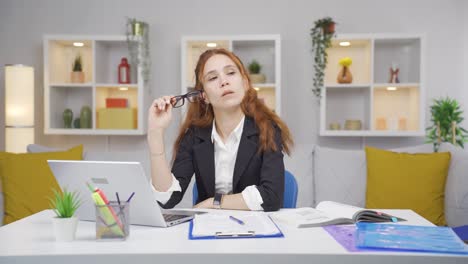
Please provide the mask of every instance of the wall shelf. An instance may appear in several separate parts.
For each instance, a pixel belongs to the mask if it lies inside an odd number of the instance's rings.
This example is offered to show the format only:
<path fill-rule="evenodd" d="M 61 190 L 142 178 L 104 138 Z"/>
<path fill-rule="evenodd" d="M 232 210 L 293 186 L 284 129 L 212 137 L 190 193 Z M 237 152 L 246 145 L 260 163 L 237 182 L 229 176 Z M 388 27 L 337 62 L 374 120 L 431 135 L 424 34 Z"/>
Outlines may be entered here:
<path fill-rule="evenodd" d="M 343 136 L 358 137 L 383 136 L 388 137 L 397 136 L 425 136 L 424 128 L 425 112 L 423 67 L 424 39 L 422 35 L 368 34 L 352 35 L 340 35 L 332 41 L 332 45 L 328 50 L 328 63 L 325 73 L 325 85 L 321 100 L 320 129 L 320 136 Z M 338 84 L 336 79 L 341 67 L 337 62 L 344 57 L 350 57 L 353 61 L 350 70 L 353 76 L 353 82 L 349 84 Z M 361 130 L 345 130 L 345 124 L 347 120 L 359 120 L 361 124 Z M 390 68 L 395 64 L 399 70 L 399 83 L 390 83 Z M 351 46 L 343 47 L 339 45 L 343 41 L 351 42 Z M 340 129 L 335 131 L 338 123 Z"/>
<path fill-rule="evenodd" d="M 233 51 L 241 60 L 247 68 L 248 64 L 255 59 L 261 64 L 262 68 L 261 73 L 265 74 L 266 78 L 266 83 L 252 83 L 252 86 L 257 88 L 258 97 L 263 100 L 268 107 L 280 115 L 281 111 L 281 72 L 280 65 L 281 62 L 280 35 L 230 35 L 228 36 L 186 36 L 182 37 L 181 54 L 181 63 L 182 67 L 181 82 L 181 93 L 184 94 L 193 88 L 195 80 L 194 74 L 194 70 L 199 57 L 204 51 L 208 50 L 207 43 L 216 43 L 216 48 L 224 48 Z"/>
<path fill-rule="evenodd" d="M 43 37 L 44 45 L 44 105 L 45 115 L 44 134 L 67 135 L 146 135 L 146 108 L 145 95 L 148 91 L 143 82 L 140 68 L 130 66 L 132 84 L 118 84 L 118 67 L 122 57 L 129 57 L 126 35 L 112 36 L 48 35 Z M 91 129 L 77 128 L 65 128 L 62 113 L 67 107 L 73 111 L 73 119 L 80 117 L 80 111 L 83 106 L 91 107 L 92 114 L 92 125 Z M 107 109 L 106 98 L 118 98 L 126 100 L 126 121 L 122 121 L 115 117 L 115 113 L 107 115 L 100 120 L 99 116 L 103 109 Z M 77 55 L 82 55 L 83 70 L 85 77 L 85 83 L 72 83 L 70 77 L 72 62 Z M 132 125 L 117 129 L 108 129 L 107 127 L 120 122 L 126 122 Z M 81 47 L 74 47 L 73 42 L 80 42 L 85 45 Z M 107 121 L 105 128 L 100 128 L 101 121 Z"/>

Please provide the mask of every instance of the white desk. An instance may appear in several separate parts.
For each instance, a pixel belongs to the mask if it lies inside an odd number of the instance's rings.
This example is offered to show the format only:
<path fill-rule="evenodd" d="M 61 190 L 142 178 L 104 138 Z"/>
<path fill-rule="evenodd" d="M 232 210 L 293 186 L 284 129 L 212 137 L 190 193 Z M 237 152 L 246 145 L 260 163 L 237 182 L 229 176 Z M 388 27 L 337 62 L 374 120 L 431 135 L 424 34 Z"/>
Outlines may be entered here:
<path fill-rule="evenodd" d="M 422 263 L 468 263 L 468 256 L 435 254 L 383 252 L 349 253 L 321 228 L 298 229 L 279 224 L 285 236 L 284 238 L 236 239 L 214 240 L 188 240 L 188 223 L 168 228 L 156 228 L 137 226 L 131 226 L 130 236 L 125 242 L 95 242 L 95 222 L 79 222 L 76 241 L 70 242 L 54 242 L 51 220 L 54 212 L 47 210 L 18 221 L 0 228 L 0 263 L 45 263 L 49 264 L 60 263 L 81 263 L 85 264 L 94 263 L 135 263 L 191 263 L 241 264 L 250 263 L 288 263 L 377 263 L 381 264 Z M 408 219 L 404 224 L 432 225 L 411 210 L 384 210 L 387 212 Z"/>

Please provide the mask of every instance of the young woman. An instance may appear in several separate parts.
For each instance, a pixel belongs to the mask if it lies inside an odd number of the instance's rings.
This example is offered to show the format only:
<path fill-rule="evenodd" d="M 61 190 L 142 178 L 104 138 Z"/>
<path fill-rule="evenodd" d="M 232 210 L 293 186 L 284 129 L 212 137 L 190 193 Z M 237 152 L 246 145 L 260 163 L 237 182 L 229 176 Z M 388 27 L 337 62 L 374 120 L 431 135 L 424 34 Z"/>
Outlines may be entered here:
<path fill-rule="evenodd" d="M 194 91 L 182 96 L 164 96 L 153 101 L 149 110 L 148 131 L 148 140 L 151 157 L 151 171 L 152 183 L 160 204 L 165 208 L 171 208 L 180 202 L 194 174 L 195 174 L 198 194 L 197 208 L 212 208 L 275 211 L 282 207 L 284 191 L 284 174 L 283 151 L 289 154 L 293 143 L 290 132 L 285 123 L 259 100 L 251 84 L 246 70 L 239 58 L 231 52 L 224 49 L 212 49 L 203 53 L 200 57 L 195 70 L 196 83 Z M 190 101 L 187 113 L 174 146 L 174 154 L 172 170 L 169 168 L 164 146 L 164 134 L 172 119 L 172 108 L 181 106 L 186 98 Z"/>

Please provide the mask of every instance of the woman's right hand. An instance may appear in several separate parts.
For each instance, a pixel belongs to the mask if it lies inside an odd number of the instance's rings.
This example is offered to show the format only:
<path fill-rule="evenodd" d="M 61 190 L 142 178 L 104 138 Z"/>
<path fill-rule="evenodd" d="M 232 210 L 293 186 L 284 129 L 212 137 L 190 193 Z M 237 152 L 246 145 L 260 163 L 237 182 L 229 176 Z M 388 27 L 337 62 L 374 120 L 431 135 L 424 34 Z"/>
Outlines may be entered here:
<path fill-rule="evenodd" d="M 162 132 L 169 126 L 172 119 L 172 106 L 169 100 L 174 96 L 164 96 L 154 100 L 151 105 L 148 111 L 148 133 L 154 131 L 158 131 Z"/>

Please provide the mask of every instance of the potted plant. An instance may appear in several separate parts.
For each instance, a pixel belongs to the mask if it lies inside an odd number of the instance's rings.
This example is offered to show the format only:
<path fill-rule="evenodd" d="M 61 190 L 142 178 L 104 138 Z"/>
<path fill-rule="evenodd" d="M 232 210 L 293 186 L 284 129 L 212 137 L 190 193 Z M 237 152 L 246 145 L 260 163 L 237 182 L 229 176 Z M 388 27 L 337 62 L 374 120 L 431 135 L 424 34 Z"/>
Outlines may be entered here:
<path fill-rule="evenodd" d="M 137 69 L 141 70 L 142 77 L 144 82 L 146 83 L 149 81 L 150 75 L 151 61 L 149 39 L 149 23 L 133 18 L 127 18 L 126 29 L 126 36 L 129 52 L 130 64 L 132 68 L 131 76 L 136 76 Z M 136 78 L 132 77 L 129 79 L 135 80 Z"/>
<path fill-rule="evenodd" d="M 331 47 L 331 40 L 335 33 L 335 23 L 332 18 L 326 17 L 315 21 L 315 26 L 311 29 L 312 45 L 312 49 L 314 53 L 314 68 L 315 72 L 313 88 L 313 92 L 316 97 L 321 98 L 321 94 L 322 88 L 324 84 L 324 73 L 327 63 L 327 56 L 326 49 Z"/>
<path fill-rule="evenodd" d="M 53 224 L 56 241 L 70 241 L 74 240 L 76 232 L 78 220 L 74 215 L 77 210 L 81 204 L 80 200 L 76 192 L 68 192 L 65 188 L 63 192 L 53 189 L 54 196 L 51 200 L 49 197 L 51 207 L 57 216 L 53 218 Z"/>
<path fill-rule="evenodd" d="M 255 60 L 253 60 L 248 66 L 249 74 L 250 72 L 249 76 L 252 83 L 264 83 L 266 78 L 265 75 L 260 73 L 261 71 L 262 66 Z"/>
<path fill-rule="evenodd" d="M 75 58 L 72 64 L 71 81 L 73 83 L 83 83 L 84 81 L 84 74 L 82 64 L 82 58 L 80 54 L 78 54 Z"/>
<path fill-rule="evenodd" d="M 435 99 L 434 104 L 430 107 L 432 126 L 426 128 L 427 132 L 426 139 L 427 137 L 426 143 L 433 143 L 434 148 L 434 152 L 438 152 L 441 142 L 448 142 L 456 146 L 464 147 L 464 143 L 468 141 L 468 131 L 461 127 L 460 124 L 464 119 L 462 116 L 463 112 L 460 107 L 459 103 L 454 99 L 447 98 Z"/>
<path fill-rule="evenodd" d="M 349 57 L 345 57 L 339 60 L 339 65 L 342 66 L 342 67 L 337 77 L 337 82 L 340 83 L 351 83 L 353 79 L 352 75 L 349 68 L 352 63 L 352 59 Z"/>

